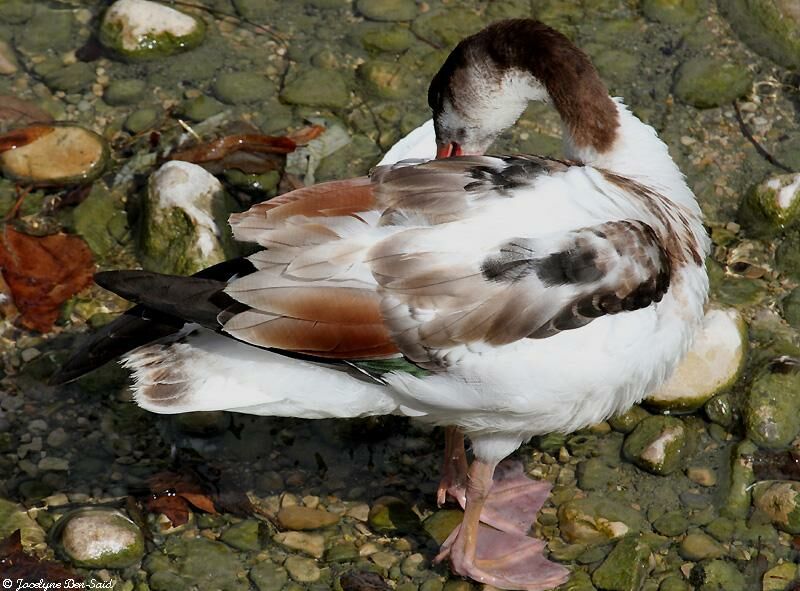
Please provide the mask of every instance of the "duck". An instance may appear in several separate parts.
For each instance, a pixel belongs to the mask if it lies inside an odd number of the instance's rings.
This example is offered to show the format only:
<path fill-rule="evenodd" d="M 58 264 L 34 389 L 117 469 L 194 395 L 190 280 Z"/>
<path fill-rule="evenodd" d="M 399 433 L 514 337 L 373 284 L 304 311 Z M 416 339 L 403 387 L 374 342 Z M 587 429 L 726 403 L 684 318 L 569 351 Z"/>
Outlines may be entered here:
<path fill-rule="evenodd" d="M 132 270 L 98 272 L 96 282 L 137 305 L 105 328 L 65 368 L 62 378 L 72 378 L 94 362 L 119 354 L 133 375 L 135 401 L 156 414 L 216 410 L 310 419 L 398 414 L 445 429 L 445 458 L 436 501 L 456 500 L 464 508 L 464 519 L 443 544 L 436 560 L 449 562 L 454 573 L 501 589 L 535 591 L 555 588 L 567 580 L 570 571 L 545 557 L 545 544 L 528 533 L 549 492 L 549 484 L 526 477 L 520 464 L 506 459 L 533 436 L 582 429 L 626 410 L 665 381 L 685 354 L 702 319 L 709 287 L 704 261 L 710 247 L 697 200 L 654 129 L 637 118 L 619 98 L 612 98 L 589 58 L 564 35 L 535 19 L 512 19 L 494 23 L 457 44 L 431 82 L 427 99 L 434 115 L 367 177 L 331 181 L 291 191 L 229 218 L 235 239 L 264 247 L 253 255 L 215 266 L 189 278 Z M 485 154 L 500 133 L 514 125 L 530 101 L 548 102 L 562 118 L 564 159 L 523 154 L 494 156 Z M 471 462 L 464 439 L 471 441 Z"/>

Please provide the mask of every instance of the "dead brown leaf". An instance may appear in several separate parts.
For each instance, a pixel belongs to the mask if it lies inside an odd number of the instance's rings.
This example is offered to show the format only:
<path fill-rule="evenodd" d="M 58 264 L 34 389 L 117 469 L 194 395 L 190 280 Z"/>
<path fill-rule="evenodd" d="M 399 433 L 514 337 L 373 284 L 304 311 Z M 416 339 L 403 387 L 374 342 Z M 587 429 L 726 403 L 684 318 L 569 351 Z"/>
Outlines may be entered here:
<path fill-rule="evenodd" d="M 83 578 L 70 568 L 58 562 L 47 560 L 40 560 L 25 553 L 22 547 L 20 530 L 17 530 L 8 537 L 0 542 L 0 573 L 4 579 L 13 581 L 18 579 L 35 582 L 42 580 L 49 583 L 62 584 L 69 578 L 79 583 Z"/>
<path fill-rule="evenodd" d="M 51 116 L 45 111 L 30 101 L 26 101 L 13 96 L 5 95 L 0 95 L 0 132 L 4 132 L 16 128 L 28 125 L 32 123 L 47 123 L 53 120 Z"/>
<path fill-rule="evenodd" d="M 21 324 L 27 328 L 41 332 L 48 332 L 57 318 L 62 304 L 68 299 L 91 284 L 95 267 L 91 251 L 80 237 L 60 233 L 44 236 L 31 236 L 17 231 L 9 225 L 5 225 L 0 236 L 0 268 L 11 293 L 15 305 L 21 315 Z"/>
<path fill-rule="evenodd" d="M 179 474 L 171 472 L 161 472 L 149 477 L 148 484 L 152 494 L 145 504 L 147 511 L 164 514 L 175 527 L 187 523 L 191 505 L 207 513 L 216 514 L 217 512 L 213 502 L 204 489 L 195 478 L 188 474 Z"/>
<path fill-rule="evenodd" d="M 24 146 L 47 134 L 51 133 L 55 129 L 51 126 L 43 125 L 34 125 L 0 134 L 0 153 Z"/>

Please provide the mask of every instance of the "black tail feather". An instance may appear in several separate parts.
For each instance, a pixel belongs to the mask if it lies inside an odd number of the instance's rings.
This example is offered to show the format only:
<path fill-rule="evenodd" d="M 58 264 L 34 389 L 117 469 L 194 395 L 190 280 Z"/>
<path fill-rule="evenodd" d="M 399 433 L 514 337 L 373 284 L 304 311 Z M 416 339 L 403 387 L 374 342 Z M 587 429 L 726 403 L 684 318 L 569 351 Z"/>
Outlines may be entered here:
<path fill-rule="evenodd" d="M 214 265 L 190 277 L 171 276 L 142 271 L 114 271 L 97 273 L 94 280 L 97 284 L 138 304 L 118 318 L 92 334 L 49 380 L 52 385 L 63 384 L 76 379 L 100 367 L 109 361 L 134 349 L 178 332 L 186 322 L 195 322 L 214 329 L 218 328 L 217 313 L 235 302 L 221 290 L 234 275 L 243 276 L 256 270 L 247 259 L 242 257 Z"/>

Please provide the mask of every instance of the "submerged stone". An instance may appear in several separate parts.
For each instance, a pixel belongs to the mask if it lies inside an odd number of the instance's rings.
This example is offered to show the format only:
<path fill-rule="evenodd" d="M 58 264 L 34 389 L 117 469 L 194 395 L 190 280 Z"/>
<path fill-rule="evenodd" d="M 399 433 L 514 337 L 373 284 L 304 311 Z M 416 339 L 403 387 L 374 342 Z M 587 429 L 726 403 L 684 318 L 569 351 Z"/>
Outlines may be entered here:
<path fill-rule="evenodd" d="M 736 33 L 750 47 L 781 65 L 788 68 L 800 68 L 800 9 L 794 0 L 727 0 L 718 2 L 719 9 L 728 20 Z"/>
<path fill-rule="evenodd" d="M 123 568 L 137 563 L 144 554 L 144 538 L 140 529 L 126 516 L 116 510 L 92 507 L 73 511 L 60 519 L 57 526 L 56 534 L 62 553 L 76 566 L 87 568 Z"/>
<path fill-rule="evenodd" d="M 697 332 L 693 345 L 670 378 L 658 390 L 647 397 L 645 402 L 656 408 L 673 412 L 691 412 L 703 406 L 709 399 L 733 385 L 738 377 L 744 365 L 747 342 L 747 331 L 745 322 L 738 310 L 732 309 L 712 309 L 705 314 L 702 325 Z"/>
<path fill-rule="evenodd" d="M 350 102 L 350 94 L 347 83 L 343 75 L 336 71 L 318 68 L 302 71 L 294 80 L 286 84 L 280 96 L 282 101 L 291 104 L 331 108 L 335 109 L 344 107 Z"/>
<path fill-rule="evenodd" d="M 315 558 L 322 558 L 325 548 L 325 538 L 319 534 L 310 534 L 294 531 L 281 532 L 273 536 L 273 540 L 285 547 L 303 552 Z"/>
<path fill-rule="evenodd" d="M 687 429 L 681 420 L 674 417 L 664 416 L 651 416 L 639 423 L 635 430 L 626 437 L 623 447 L 625 457 L 639 467 L 654 474 L 665 475 L 672 473 L 681 467 L 684 458 L 688 453 L 690 445 Z"/>
<path fill-rule="evenodd" d="M 787 447 L 800 432 L 800 371 L 796 363 L 788 358 L 778 358 L 757 374 L 751 385 L 744 407 L 744 422 L 748 438 L 761 447 L 771 449 L 782 449 Z"/>
<path fill-rule="evenodd" d="M 94 132 L 75 125 L 50 124 L 32 126 L 19 131 L 26 131 L 39 136 L 29 143 L 0 153 L 0 172 L 7 177 L 22 183 L 27 183 L 39 186 L 55 186 L 91 182 L 103 172 L 108 161 L 109 153 L 106 141 Z"/>
<path fill-rule="evenodd" d="M 166 56 L 193 48 L 202 43 L 205 33 L 205 23 L 200 19 L 160 3 L 147 0 L 117 0 L 105 11 L 100 25 L 99 36 L 101 43 L 125 59 L 136 60 L 152 59 Z"/>
<path fill-rule="evenodd" d="M 751 502 L 751 486 L 755 479 L 753 468 L 753 456 L 758 449 L 751 441 L 745 440 L 734 446 L 731 452 L 731 467 L 727 497 L 720 511 L 723 516 L 732 519 L 743 519 L 749 514 Z"/>
<path fill-rule="evenodd" d="M 45 540 L 45 534 L 41 526 L 31 517 L 23 506 L 6 499 L 0 498 L 0 540 L 3 540 L 19 529 L 20 533 L 22 546 L 26 549 L 42 544 Z"/>
<path fill-rule="evenodd" d="M 687 534 L 681 542 L 679 549 L 680 556 L 685 559 L 695 561 L 720 558 L 725 555 L 725 548 L 710 536 L 702 532 L 697 531 Z"/>
<path fill-rule="evenodd" d="M 124 105 L 131 105 L 135 104 L 143 98 L 147 88 L 147 84 L 144 79 L 125 79 L 112 81 L 105 90 L 103 96 L 103 100 L 108 104 L 113 106 Z"/>
<path fill-rule="evenodd" d="M 5 76 L 15 74 L 19 68 L 19 64 L 13 49 L 6 41 L 0 39 L 0 74 Z"/>
<path fill-rule="evenodd" d="M 372 28 L 364 32 L 361 38 L 361 42 L 366 49 L 371 50 L 390 52 L 394 53 L 403 51 L 411 47 L 415 40 L 413 33 L 409 29 L 398 25 L 393 27 L 384 27 L 373 29 Z"/>
<path fill-rule="evenodd" d="M 220 237 L 220 230 L 214 214 L 224 199 L 221 183 L 203 168 L 189 162 L 171 161 L 166 163 L 151 176 L 140 231 L 140 243 L 141 261 L 144 268 L 157 272 L 188 275 L 224 260 L 225 255 Z"/>
<path fill-rule="evenodd" d="M 234 105 L 251 103 L 266 99 L 274 95 L 276 90 L 275 84 L 261 74 L 250 72 L 225 72 L 218 75 L 214 84 L 214 93 L 218 99 L 225 103 Z"/>
<path fill-rule="evenodd" d="M 800 224 L 800 174 L 785 174 L 774 176 L 755 186 L 746 194 L 741 203 L 737 215 L 737 221 L 746 232 L 755 238 L 766 239 L 771 239 L 781 234 L 786 228 L 795 224 Z"/>
<path fill-rule="evenodd" d="M 370 509 L 368 520 L 370 526 L 377 531 L 382 532 L 394 532 L 407 533 L 412 532 L 418 529 L 420 524 L 419 517 L 405 501 L 396 497 L 385 496 L 379 498 L 375 501 Z"/>
<path fill-rule="evenodd" d="M 642 12 L 649 19 L 671 25 L 687 25 L 692 23 L 699 19 L 707 9 L 705 0 L 643 0 L 642 5 Z"/>
<path fill-rule="evenodd" d="M 782 304 L 783 317 L 789 325 L 796 329 L 800 330 L 800 288 L 796 288 L 783 299 Z"/>
<path fill-rule="evenodd" d="M 611 552 L 592 575 L 592 581 L 600 589 L 607 591 L 638 591 L 647 575 L 650 568 L 649 560 L 650 548 L 642 541 L 641 536 L 629 536 L 619 541 Z"/>
<path fill-rule="evenodd" d="M 754 505 L 766 514 L 777 528 L 791 534 L 800 534 L 800 482 L 788 481 L 766 481 L 756 484 L 753 493 Z"/>
<path fill-rule="evenodd" d="M 677 72 L 674 90 L 677 97 L 684 102 L 701 109 L 716 107 L 730 102 L 746 93 L 752 85 L 752 76 L 744 65 L 722 61 L 708 57 L 697 57 L 683 63 Z"/>
<path fill-rule="evenodd" d="M 411 20 L 416 16 L 418 11 L 415 0 L 357 0 L 356 7 L 358 12 L 369 19 L 379 21 L 407 21 Z"/>
<path fill-rule="evenodd" d="M 775 254 L 775 260 L 776 266 L 783 274 L 796 280 L 800 280 L 800 228 L 793 228 L 785 233 L 786 234 L 780 242 Z"/>
<path fill-rule="evenodd" d="M 100 181 L 94 184 L 89 194 L 73 211 L 73 224 L 75 231 L 83 237 L 95 255 L 102 257 L 106 255 L 123 240 L 128 237 L 127 220 L 127 214 L 122 203 L 116 199 Z"/>
<path fill-rule="evenodd" d="M 568 542 L 572 543 L 594 545 L 607 543 L 633 533 L 648 529 L 646 522 L 640 513 L 632 508 L 608 499 L 596 496 L 568 501 L 560 506 L 558 511 L 559 525 L 562 537 Z"/>
<path fill-rule="evenodd" d="M 255 520 L 251 519 L 233 525 L 224 531 L 220 537 L 221 541 L 239 550 L 246 551 L 257 551 L 261 549 L 261 545 L 259 539 L 259 522 Z"/>
<path fill-rule="evenodd" d="M 695 579 L 700 582 L 699 587 L 694 587 L 698 591 L 748 591 L 746 585 L 746 580 L 733 563 L 723 560 L 712 560 L 712 561 L 698 565 L 693 570 L 691 579 Z M 695 570 L 697 570 L 697 574 L 695 577 Z"/>
<path fill-rule="evenodd" d="M 423 523 L 423 528 L 440 546 L 452 532 L 463 520 L 463 512 L 458 510 L 439 510 L 430 515 Z"/>
<path fill-rule="evenodd" d="M 478 31 L 484 27 L 486 23 L 476 12 L 467 8 L 451 8 L 447 10 L 430 11 L 413 20 L 412 29 L 418 36 L 438 47 L 453 47 L 465 37 Z"/>
<path fill-rule="evenodd" d="M 90 64 L 82 62 L 77 62 L 66 66 L 60 65 L 55 68 L 46 71 L 43 76 L 43 80 L 47 87 L 54 91 L 62 91 L 68 93 L 74 93 L 86 91 L 95 80 L 95 73 L 94 69 Z"/>
<path fill-rule="evenodd" d="M 638 405 L 635 405 L 624 413 L 615 416 L 609 419 L 610 426 L 616 431 L 623 433 L 629 433 L 644 419 L 650 416 L 650 413 Z"/>
<path fill-rule="evenodd" d="M 798 573 L 798 565 L 793 563 L 785 562 L 772 568 L 765 572 L 762 581 L 762 591 L 789 591 L 793 583 L 797 583 Z"/>
<path fill-rule="evenodd" d="M 289 506 L 281 508 L 276 517 L 282 527 L 291 530 L 310 530 L 328 527 L 339 522 L 339 516 L 326 510 L 316 509 L 297 505 L 299 506 Z"/>
<path fill-rule="evenodd" d="M 385 59 L 371 59 L 360 65 L 357 71 L 359 77 L 363 80 L 369 91 L 382 98 L 396 100 L 408 97 L 414 90 L 416 86 L 413 79 L 412 73 L 406 70 L 401 63 Z"/>
<path fill-rule="evenodd" d="M 288 575 L 286 569 L 267 560 L 259 563 L 250 570 L 249 577 L 260 591 L 273 591 L 278 589 L 282 589 L 288 580 Z"/>

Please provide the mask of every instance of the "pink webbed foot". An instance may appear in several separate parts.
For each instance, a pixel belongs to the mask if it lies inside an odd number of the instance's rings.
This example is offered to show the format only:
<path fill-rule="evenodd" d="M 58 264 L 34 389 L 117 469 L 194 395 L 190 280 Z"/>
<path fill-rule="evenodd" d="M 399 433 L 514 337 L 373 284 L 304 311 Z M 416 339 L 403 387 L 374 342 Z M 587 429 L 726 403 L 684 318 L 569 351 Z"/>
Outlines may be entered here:
<path fill-rule="evenodd" d="M 569 578 L 569 572 L 566 568 L 547 559 L 543 554 L 545 543 L 541 540 L 522 535 L 505 533 L 483 525 L 478 528 L 477 545 L 474 559 L 470 560 L 464 550 L 464 544 L 458 536 L 461 525 L 442 546 L 443 550 L 436 558 L 437 562 L 449 557 L 453 573 L 506 590 L 529 591 L 543 591 L 555 589 Z"/>

